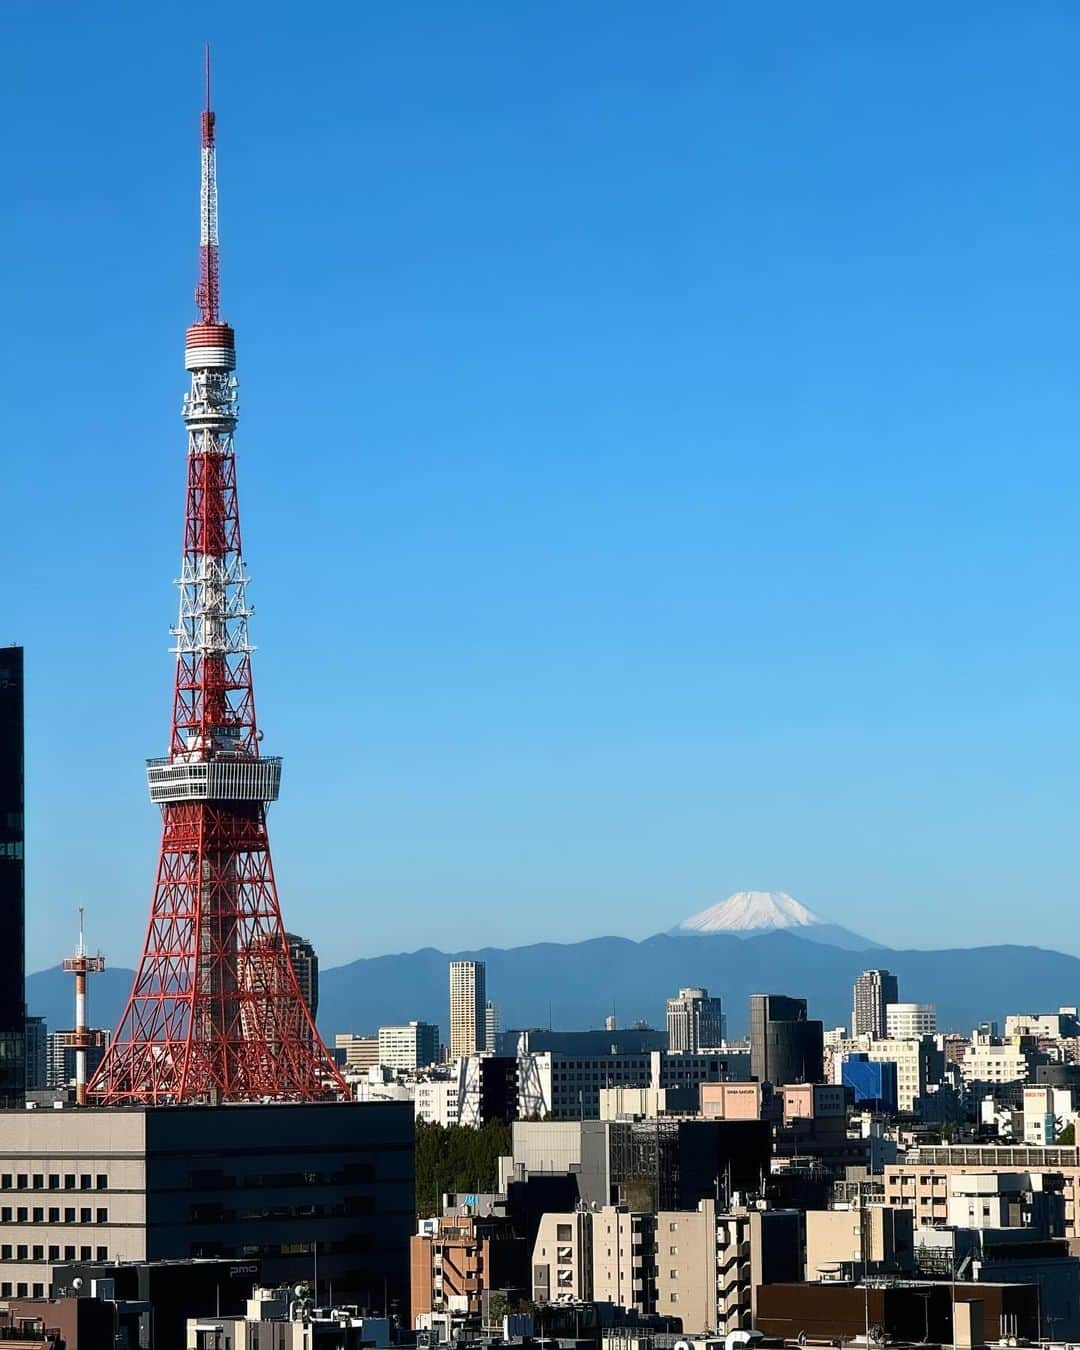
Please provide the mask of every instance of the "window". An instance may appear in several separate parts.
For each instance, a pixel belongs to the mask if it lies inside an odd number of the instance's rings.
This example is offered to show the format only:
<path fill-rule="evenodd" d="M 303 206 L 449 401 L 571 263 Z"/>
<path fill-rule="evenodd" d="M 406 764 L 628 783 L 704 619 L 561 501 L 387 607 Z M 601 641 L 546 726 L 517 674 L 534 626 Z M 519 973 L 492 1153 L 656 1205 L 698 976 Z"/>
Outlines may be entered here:
<path fill-rule="evenodd" d="M 35 1298 L 40 1298 L 44 1296 L 44 1284 L 39 1282 L 35 1282 L 32 1287 L 33 1291 L 32 1296 Z"/>
<path fill-rule="evenodd" d="M 93 1184 L 93 1178 L 88 1174 L 80 1177 L 79 1180 L 81 1189 L 87 1190 L 92 1188 Z"/>
<path fill-rule="evenodd" d="M 3 1207 L 0 1207 L 0 1222 L 9 1223 L 12 1221 L 12 1208 L 7 1206 Z"/>
<path fill-rule="evenodd" d="M 28 1211 L 26 1207 L 18 1207 L 16 1211 L 16 1218 L 17 1222 L 24 1223 L 28 1221 Z"/>
<path fill-rule="evenodd" d="M 18 1244 L 16 1247 L 16 1259 L 24 1262 L 27 1258 L 27 1246 L 24 1244 Z"/>
<path fill-rule="evenodd" d="M 96 1249 L 96 1260 L 101 1261 L 106 1261 L 108 1258 L 108 1250 L 106 1246 L 98 1246 Z"/>
<path fill-rule="evenodd" d="M 568 1242 L 572 1241 L 572 1225 L 568 1224 L 556 1224 L 556 1242 Z"/>
<path fill-rule="evenodd" d="M 0 1175 L 0 1189 L 7 1190 L 12 1189 L 13 1181 L 13 1175 L 5 1173 Z"/>
<path fill-rule="evenodd" d="M 45 1185 L 45 1179 L 44 1174 L 33 1174 L 32 1185 L 33 1189 L 38 1190 L 44 1189 Z"/>
<path fill-rule="evenodd" d="M 97 1174 L 96 1179 L 96 1189 L 101 1190 L 108 1189 L 108 1174 Z"/>
<path fill-rule="evenodd" d="M 36 1261 L 40 1261 L 44 1260 L 44 1246 L 36 1243 L 32 1248 L 32 1259 Z"/>
<path fill-rule="evenodd" d="M 60 1247 L 57 1245 L 50 1245 L 48 1249 L 48 1259 L 51 1261 L 58 1261 L 60 1258 Z"/>
<path fill-rule="evenodd" d="M 75 1222 L 75 1216 L 76 1212 L 73 1207 L 65 1207 L 64 1212 L 64 1223 L 71 1223 Z"/>
<path fill-rule="evenodd" d="M 92 1211 L 88 1206 L 79 1210 L 79 1223 L 90 1223 L 92 1220 Z"/>
<path fill-rule="evenodd" d="M 90 1245 L 80 1246 L 80 1259 L 84 1261 L 88 1261 L 92 1259 L 92 1249 Z"/>
<path fill-rule="evenodd" d="M 27 1174 L 18 1174 L 16 1181 L 16 1189 L 23 1190 L 27 1188 L 28 1184 L 28 1178 Z"/>
<path fill-rule="evenodd" d="M 108 1222 L 108 1210 L 105 1208 L 97 1208 L 96 1213 L 96 1222 L 100 1224 L 104 1224 Z"/>
<path fill-rule="evenodd" d="M 28 1296 L 28 1286 L 26 1282 L 16 1282 L 16 1296 L 24 1298 Z"/>
<path fill-rule="evenodd" d="M 678 1255 L 678 1247 L 673 1245 L 669 1249 L 669 1254 L 675 1256 L 673 1255 Z"/>
<path fill-rule="evenodd" d="M 74 1245 L 64 1245 L 64 1260 L 74 1260 L 75 1256 L 76 1250 Z"/>
<path fill-rule="evenodd" d="M 12 1258 L 12 1248 L 11 1244 L 2 1244 L 0 1247 L 0 1259 L 9 1260 Z"/>
<path fill-rule="evenodd" d="M 33 1222 L 38 1223 L 44 1222 L 44 1211 L 43 1207 L 34 1207 L 32 1213 L 32 1218 Z"/>
<path fill-rule="evenodd" d="M 76 1179 L 75 1174 L 65 1174 L 63 1182 L 64 1189 L 72 1190 L 76 1188 Z"/>
<path fill-rule="evenodd" d="M 0 1282 L 0 1297 L 10 1298 L 12 1294 L 12 1283 L 9 1281 Z"/>
<path fill-rule="evenodd" d="M 59 1174 L 49 1174 L 48 1181 L 48 1188 L 51 1190 L 55 1190 L 60 1188 L 60 1178 Z"/>
<path fill-rule="evenodd" d="M 58 1207 L 50 1207 L 48 1211 L 48 1219 L 50 1223 L 59 1223 L 60 1211 Z"/>

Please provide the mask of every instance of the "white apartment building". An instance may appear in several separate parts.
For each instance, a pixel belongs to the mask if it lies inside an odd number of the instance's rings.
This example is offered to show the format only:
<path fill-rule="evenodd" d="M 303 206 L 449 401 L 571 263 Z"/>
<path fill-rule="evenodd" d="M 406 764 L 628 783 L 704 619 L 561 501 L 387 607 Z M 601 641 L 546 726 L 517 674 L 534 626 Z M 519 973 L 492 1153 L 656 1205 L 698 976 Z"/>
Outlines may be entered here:
<path fill-rule="evenodd" d="M 644 1313 L 655 1311 L 654 1238 L 657 1220 L 650 1214 L 631 1212 L 621 1206 L 605 1205 L 568 1213 L 548 1214 L 543 1217 L 533 1249 L 533 1299 L 538 1303 L 588 1298 Z"/>
<path fill-rule="evenodd" d="M 903 1040 L 935 1035 L 937 1030 L 936 1009 L 935 1005 L 930 1003 L 892 1002 L 885 1006 L 886 1035 L 889 1039 Z"/>
<path fill-rule="evenodd" d="M 1026 1081 L 1029 1075 L 1029 1064 L 1023 1048 L 1023 1038 L 1016 1036 L 1000 1043 L 994 1043 L 989 1036 L 977 1034 L 966 1048 L 960 1065 L 965 1085 L 973 1082 L 1004 1083 Z"/>

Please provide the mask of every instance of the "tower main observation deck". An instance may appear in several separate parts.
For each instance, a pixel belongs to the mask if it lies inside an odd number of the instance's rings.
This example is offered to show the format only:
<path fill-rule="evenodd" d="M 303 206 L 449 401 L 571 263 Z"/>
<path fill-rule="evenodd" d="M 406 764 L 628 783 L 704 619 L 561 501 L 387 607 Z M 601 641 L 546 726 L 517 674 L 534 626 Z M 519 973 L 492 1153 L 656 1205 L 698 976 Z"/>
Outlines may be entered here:
<path fill-rule="evenodd" d="M 297 981 L 279 905 L 266 825 L 267 806 L 279 796 L 281 759 L 261 755 L 253 692 L 246 571 L 242 552 L 233 437 L 238 415 L 234 332 L 220 317 L 215 121 L 210 105 L 208 67 L 201 154 L 199 320 L 187 330 L 184 361 L 191 381 L 182 406 L 187 430 L 187 477 L 178 620 L 174 630 L 176 662 L 169 753 L 146 763 L 149 795 L 162 809 L 163 831 L 153 902 L 141 959 L 115 1036 L 87 1091 L 91 1100 L 104 1105 L 283 1100 L 308 1101 L 347 1093 L 346 1085 L 317 1031 Z"/>

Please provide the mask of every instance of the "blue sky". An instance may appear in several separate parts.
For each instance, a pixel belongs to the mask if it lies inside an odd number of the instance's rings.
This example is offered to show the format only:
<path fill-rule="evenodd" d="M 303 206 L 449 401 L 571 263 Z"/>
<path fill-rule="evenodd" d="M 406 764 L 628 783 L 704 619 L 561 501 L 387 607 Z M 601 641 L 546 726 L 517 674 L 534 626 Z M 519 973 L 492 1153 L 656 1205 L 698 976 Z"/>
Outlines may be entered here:
<path fill-rule="evenodd" d="M 26 644 L 29 689 L 29 967 L 52 964 L 71 947 L 76 905 L 114 963 L 135 959 L 149 904 L 160 822 L 144 796 L 143 760 L 166 746 L 184 464 L 182 339 L 195 278 L 201 41 L 215 44 L 225 313 L 238 330 L 242 417 L 237 441 L 264 745 L 286 757 L 282 798 L 270 818 L 286 922 L 316 940 L 326 964 L 386 951 L 654 933 L 737 888 L 786 889 L 830 919 L 900 946 L 1023 940 L 1080 952 L 1078 514 L 1079 11 L 1075 5 L 655 4 L 249 5 L 68 7 L 21 2 L 5 7 L 8 172 L 20 210 L 4 218 L 8 326 L 1 640 Z"/>

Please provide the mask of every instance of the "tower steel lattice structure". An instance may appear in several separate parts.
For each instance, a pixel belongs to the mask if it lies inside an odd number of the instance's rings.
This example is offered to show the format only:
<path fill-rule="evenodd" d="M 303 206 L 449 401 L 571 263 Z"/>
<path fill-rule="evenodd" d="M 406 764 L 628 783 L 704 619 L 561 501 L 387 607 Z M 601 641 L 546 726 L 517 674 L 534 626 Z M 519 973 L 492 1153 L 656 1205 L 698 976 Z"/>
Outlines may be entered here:
<path fill-rule="evenodd" d="M 233 437 L 238 415 L 234 331 L 221 319 L 215 137 L 207 53 L 205 109 L 202 113 L 199 282 L 195 294 L 199 317 L 186 333 L 185 364 L 191 382 L 182 407 L 188 435 L 186 507 L 179 595 L 172 725 L 168 756 L 148 761 L 149 797 L 162 808 L 163 832 L 153 902 L 141 960 L 113 1042 L 88 1087 L 91 1100 L 104 1105 L 247 1101 L 265 1099 L 306 1101 L 347 1093 L 346 1085 L 318 1033 L 300 990 L 279 906 L 266 825 L 267 806 L 278 797 L 282 761 L 261 754 L 253 691 L 246 573 L 242 551 Z"/>

